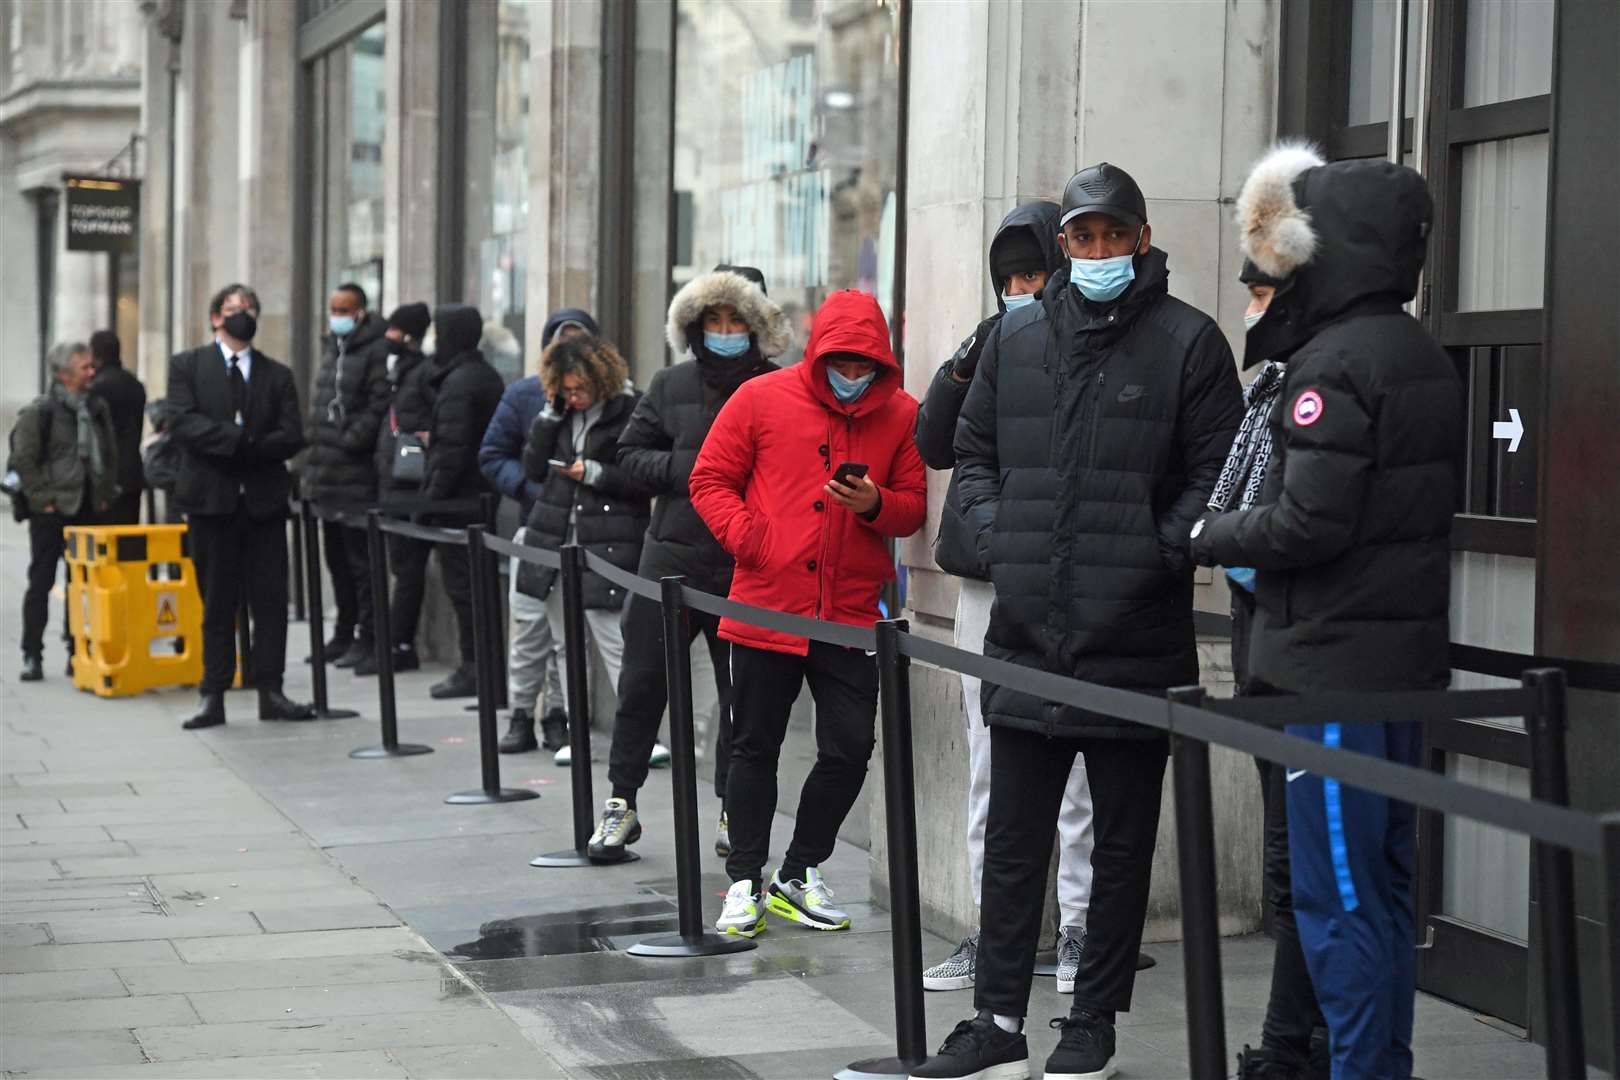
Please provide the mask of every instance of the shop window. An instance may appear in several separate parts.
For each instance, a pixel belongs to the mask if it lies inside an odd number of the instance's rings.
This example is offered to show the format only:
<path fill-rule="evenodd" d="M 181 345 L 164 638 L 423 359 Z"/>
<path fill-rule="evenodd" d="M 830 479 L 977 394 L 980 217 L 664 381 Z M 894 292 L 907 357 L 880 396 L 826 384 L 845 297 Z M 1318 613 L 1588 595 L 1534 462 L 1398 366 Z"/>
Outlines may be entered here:
<path fill-rule="evenodd" d="M 466 4 L 467 74 L 463 202 L 462 297 L 479 308 L 487 323 L 498 323 L 507 330 L 486 352 L 508 382 L 525 374 L 525 327 L 529 172 L 530 52 L 533 21 L 545 15 L 546 7 L 531 0 L 471 0 Z"/>
<path fill-rule="evenodd" d="M 306 299 L 314 312 L 324 312 L 329 292 L 338 284 L 353 281 L 365 289 L 372 311 L 386 312 L 389 299 L 383 296 L 384 194 L 383 166 L 386 110 L 376 107 L 385 94 L 384 68 L 385 24 L 376 23 L 348 42 L 320 56 L 311 64 L 317 185 L 312 199 L 311 296 Z"/>
<path fill-rule="evenodd" d="M 796 360 L 816 308 L 830 291 L 855 287 L 873 294 L 892 321 L 898 130 L 898 6 L 863 0 L 762 0 L 744 5 L 681 1 L 676 16 L 674 189 L 677 231 L 672 270 L 673 288 L 722 261 L 756 266 L 765 274 L 769 291 L 795 321 L 795 347 L 783 360 Z"/>

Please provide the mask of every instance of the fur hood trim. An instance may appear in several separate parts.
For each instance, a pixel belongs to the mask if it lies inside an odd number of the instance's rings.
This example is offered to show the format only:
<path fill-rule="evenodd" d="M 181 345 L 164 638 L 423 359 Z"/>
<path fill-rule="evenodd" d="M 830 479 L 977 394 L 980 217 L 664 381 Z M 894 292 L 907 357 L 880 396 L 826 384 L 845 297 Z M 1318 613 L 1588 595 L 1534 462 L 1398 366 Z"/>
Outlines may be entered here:
<path fill-rule="evenodd" d="M 1243 185 L 1236 202 L 1236 220 L 1239 227 L 1242 253 L 1264 273 L 1275 278 L 1287 278 L 1312 261 L 1317 251 L 1317 236 L 1308 210 L 1297 206 L 1293 185 L 1298 176 L 1308 170 L 1326 164 L 1317 149 L 1307 142 L 1284 142 L 1276 145 L 1256 163 Z"/>
<path fill-rule="evenodd" d="M 676 356 L 685 356 L 690 350 L 688 328 L 700 320 L 705 309 L 721 304 L 731 305 L 752 330 L 762 356 L 768 359 L 782 355 L 792 344 L 792 328 L 782 309 L 753 282 L 740 274 L 729 271 L 714 271 L 696 276 L 677 292 L 670 304 L 666 327 L 667 341 Z"/>

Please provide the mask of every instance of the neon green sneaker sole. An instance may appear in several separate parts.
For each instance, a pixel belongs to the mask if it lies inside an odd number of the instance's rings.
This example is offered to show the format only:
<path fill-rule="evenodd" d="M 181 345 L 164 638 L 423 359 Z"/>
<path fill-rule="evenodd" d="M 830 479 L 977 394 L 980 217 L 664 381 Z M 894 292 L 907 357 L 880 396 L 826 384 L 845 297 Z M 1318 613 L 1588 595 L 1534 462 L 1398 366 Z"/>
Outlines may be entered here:
<path fill-rule="evenodd" d="M 765 932 L 767 928 L 766 919 L 763 912 L 752 928 L 732 926 L 728 927 L 724 930 L 725 935 L 736 937 L 753 938 Z"/>
<path fill-rule="evenodd" d="M 850 921 L 847 917 L 835 924 L 815 920 L 806 913 L 781 896 L 773 893 L 766 896 L 765 903 L 767 911 L 780 917 L 797 923 L 810 929 L 822 931 L 835 931 L 849 929 Z"/>

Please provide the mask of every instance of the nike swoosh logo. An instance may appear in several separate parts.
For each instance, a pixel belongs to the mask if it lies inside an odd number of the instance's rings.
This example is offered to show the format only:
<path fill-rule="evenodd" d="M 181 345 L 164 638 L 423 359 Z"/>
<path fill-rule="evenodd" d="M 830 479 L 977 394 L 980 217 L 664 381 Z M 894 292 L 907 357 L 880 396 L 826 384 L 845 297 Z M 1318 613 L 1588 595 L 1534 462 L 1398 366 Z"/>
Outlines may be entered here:
<path fill-rule="evenodd" d="M 1292 782 L 1306 775 L 1307 770 L 1288 770 L 1286 773 L 1286 782 Z"/>
<path fill-rule="evenodd" d="M 1145 396 L 1145 391 L 1139 387 L 1127 387 L 1117 398 L 1118 403 L 1128 403 L 1139 399 Z"/>

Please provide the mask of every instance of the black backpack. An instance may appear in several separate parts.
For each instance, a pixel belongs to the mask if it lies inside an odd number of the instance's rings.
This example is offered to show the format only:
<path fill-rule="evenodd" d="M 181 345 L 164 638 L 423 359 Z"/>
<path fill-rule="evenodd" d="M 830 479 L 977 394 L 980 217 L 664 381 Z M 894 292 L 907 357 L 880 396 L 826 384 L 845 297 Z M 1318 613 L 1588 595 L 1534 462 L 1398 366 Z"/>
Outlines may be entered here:
<path fill-rule="evenodd" d="M 0 485 L 0 491 L 9 496 L 12 504 L 12 515 L 15 521 L 20 522 L 30 519 L 32 512 L 14 465 L 16 450 L 16 433 L 23 418 L 19 417 L 19 423 L 14 425 L 9 437 L 8 471 Z M 50 440 L 54 411 L 48 397 L 42 396 L 35 399 L 35 414 L 38 418 L 39 434 L 38 464 L 44 466 L 49 462 Z"/>

